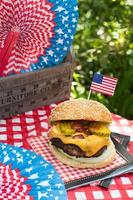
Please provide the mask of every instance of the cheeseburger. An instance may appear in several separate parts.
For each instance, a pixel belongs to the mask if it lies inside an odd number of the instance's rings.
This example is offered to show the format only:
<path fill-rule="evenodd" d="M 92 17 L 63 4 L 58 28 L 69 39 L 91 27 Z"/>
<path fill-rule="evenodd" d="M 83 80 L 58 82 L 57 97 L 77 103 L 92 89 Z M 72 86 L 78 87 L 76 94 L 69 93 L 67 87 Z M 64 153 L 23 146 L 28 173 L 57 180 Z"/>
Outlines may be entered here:
<path fill-rule="evenodd" d="M 70 100 L 64 102 L 60 104 L 55 108 L 51 114 L 50 119 L 51 129 L 49 132 L 49 143 L 50 149 L 55 156 L 62 162 L 70 166 L 80 168 L 100 168 L 106 166 L 114 160 L 116 152 L 113 144 L 110 138 L 110 131 L 108 126 L 112 121 L 111 113 L 109 111 L 104 105 L 96 101 L 92 100 L 78 99 Z"/>

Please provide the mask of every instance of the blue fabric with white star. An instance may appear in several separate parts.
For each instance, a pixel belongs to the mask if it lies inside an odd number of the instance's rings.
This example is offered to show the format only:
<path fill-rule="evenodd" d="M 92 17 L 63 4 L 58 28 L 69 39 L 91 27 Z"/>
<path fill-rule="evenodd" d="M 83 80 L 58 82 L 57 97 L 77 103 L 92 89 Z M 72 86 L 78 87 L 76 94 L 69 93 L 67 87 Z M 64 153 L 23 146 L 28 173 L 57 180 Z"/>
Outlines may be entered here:
<path fill-rule="evenodd" d="M 55 36 L 51 39 L 51 47 L 47 49 L 44 50 L 46 50 L 46 54 L 39 57 L 37 63 L 32 63 L 29 69 L 28 70 L 24 70 L 20 71 L 23 73 L 27 72 L 41 69 L 49 67 L 54 66 L 62 62 L 67 55 L 71 48 L 75 32 L 76 32 L 77 23 L 78 19 L 78 9 L 77 0 L 48 0 L 49 2 L 53 4 L 52 11 L 56 13 L 55 21 L 56 25 L 54 29 Z"/>
<path fill-rule="evenodd" d="M 0 143 L 0 163 L 7 165 L 11 165 L 13 170 L 14 169 L 18 168 L 20 172 L 23 177 L 27 177 L 28 178 L 25 182 L 25 183 L 30 185 L 31 187 L 31 191 L 30 189 L 29 195 L 33 196 L 35 200 L 54 200 L 52 199 L 61 200 L 67 200 L 67 196 L 63 181 L 61 179 L 59 175 L 56 171 L 51 164 L 46 161 L 40 156 L 33 152 L 25 149 L 13 146 L 11 146 L 7 144 Z"/>

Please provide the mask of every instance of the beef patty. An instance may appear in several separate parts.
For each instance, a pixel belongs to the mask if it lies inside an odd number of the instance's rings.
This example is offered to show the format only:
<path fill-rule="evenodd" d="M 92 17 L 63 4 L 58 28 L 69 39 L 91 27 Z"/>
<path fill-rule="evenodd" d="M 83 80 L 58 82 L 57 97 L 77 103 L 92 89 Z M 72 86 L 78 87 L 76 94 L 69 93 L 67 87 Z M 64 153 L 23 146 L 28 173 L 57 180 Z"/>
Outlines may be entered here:
<path fill-rule="evenodd" d="M 81 148 L 73 144 L 65 144 L 58 138 L 52 138 L 51 140 L 51 144 L 57 147 L 58 148 L 62 149 L 64 152 L 72 156 L 81 157 L 86 157 L 87 159 L 87 156 L 86 156 L 84 151 L 80 149 Z M 107 148 L 107 146 L 105 146 L 101 148 L 97 153 L 92 156 L 89 157 L 97 157 L 101 155 L 102 155 L 102 154 Z"/>

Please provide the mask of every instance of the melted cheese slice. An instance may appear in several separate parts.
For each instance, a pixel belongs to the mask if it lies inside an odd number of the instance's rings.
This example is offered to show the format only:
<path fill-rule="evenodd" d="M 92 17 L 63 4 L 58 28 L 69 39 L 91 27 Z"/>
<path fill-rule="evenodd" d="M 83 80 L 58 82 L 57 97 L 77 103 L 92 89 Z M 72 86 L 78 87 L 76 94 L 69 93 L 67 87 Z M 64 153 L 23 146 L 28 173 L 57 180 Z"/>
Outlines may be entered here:
<path fill-rule="evenodd" d="M 91 156 L 97 153 L 103 146 L 107 146 L 109 143 L 109 138 L 107 137 L 102 137 L 95 135 L 90 135 L 83 139 L 74 139 L 71 137 L 67 137 L 61 133 L 60 128 L 59 130 L 58 126 L 53 126 L 49 134 L 50 138 L 58 138 L 65 144 L 73 144 L 79 146 L 81 150 L 84 150 L 82 151 L 86 152 L 86 156 Z"/>

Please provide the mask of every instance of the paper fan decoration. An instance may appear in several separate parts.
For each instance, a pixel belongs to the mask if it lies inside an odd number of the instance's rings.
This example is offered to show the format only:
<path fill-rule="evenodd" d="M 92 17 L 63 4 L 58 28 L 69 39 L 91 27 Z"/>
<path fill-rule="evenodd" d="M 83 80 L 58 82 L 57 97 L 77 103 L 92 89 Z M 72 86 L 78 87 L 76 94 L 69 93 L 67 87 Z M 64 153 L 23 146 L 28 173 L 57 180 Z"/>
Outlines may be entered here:
<path fill-rule="evenodd" d="M 77 24 L 78 14 L 77 0 L 1 0 L 0 7 L 0 75 L 7 76 L 5 75 L 36 70 L 55 65 L 63 61 L 71 47 Z"/>
<path fill-rule="evenodd" d="M 18 147 L 11 146 L 6 144 L 0 143 L 0 199 L 6 199 L 15 200 L 19 199 L 28 200 L 44 200 L 42 199 L 49 200 L 66 200 L 67 198 L 66 192 L 65 189 L 64 184 L 58 174 L 52 166 L 40 156 L 28 150 L 23 149 Z"/>

